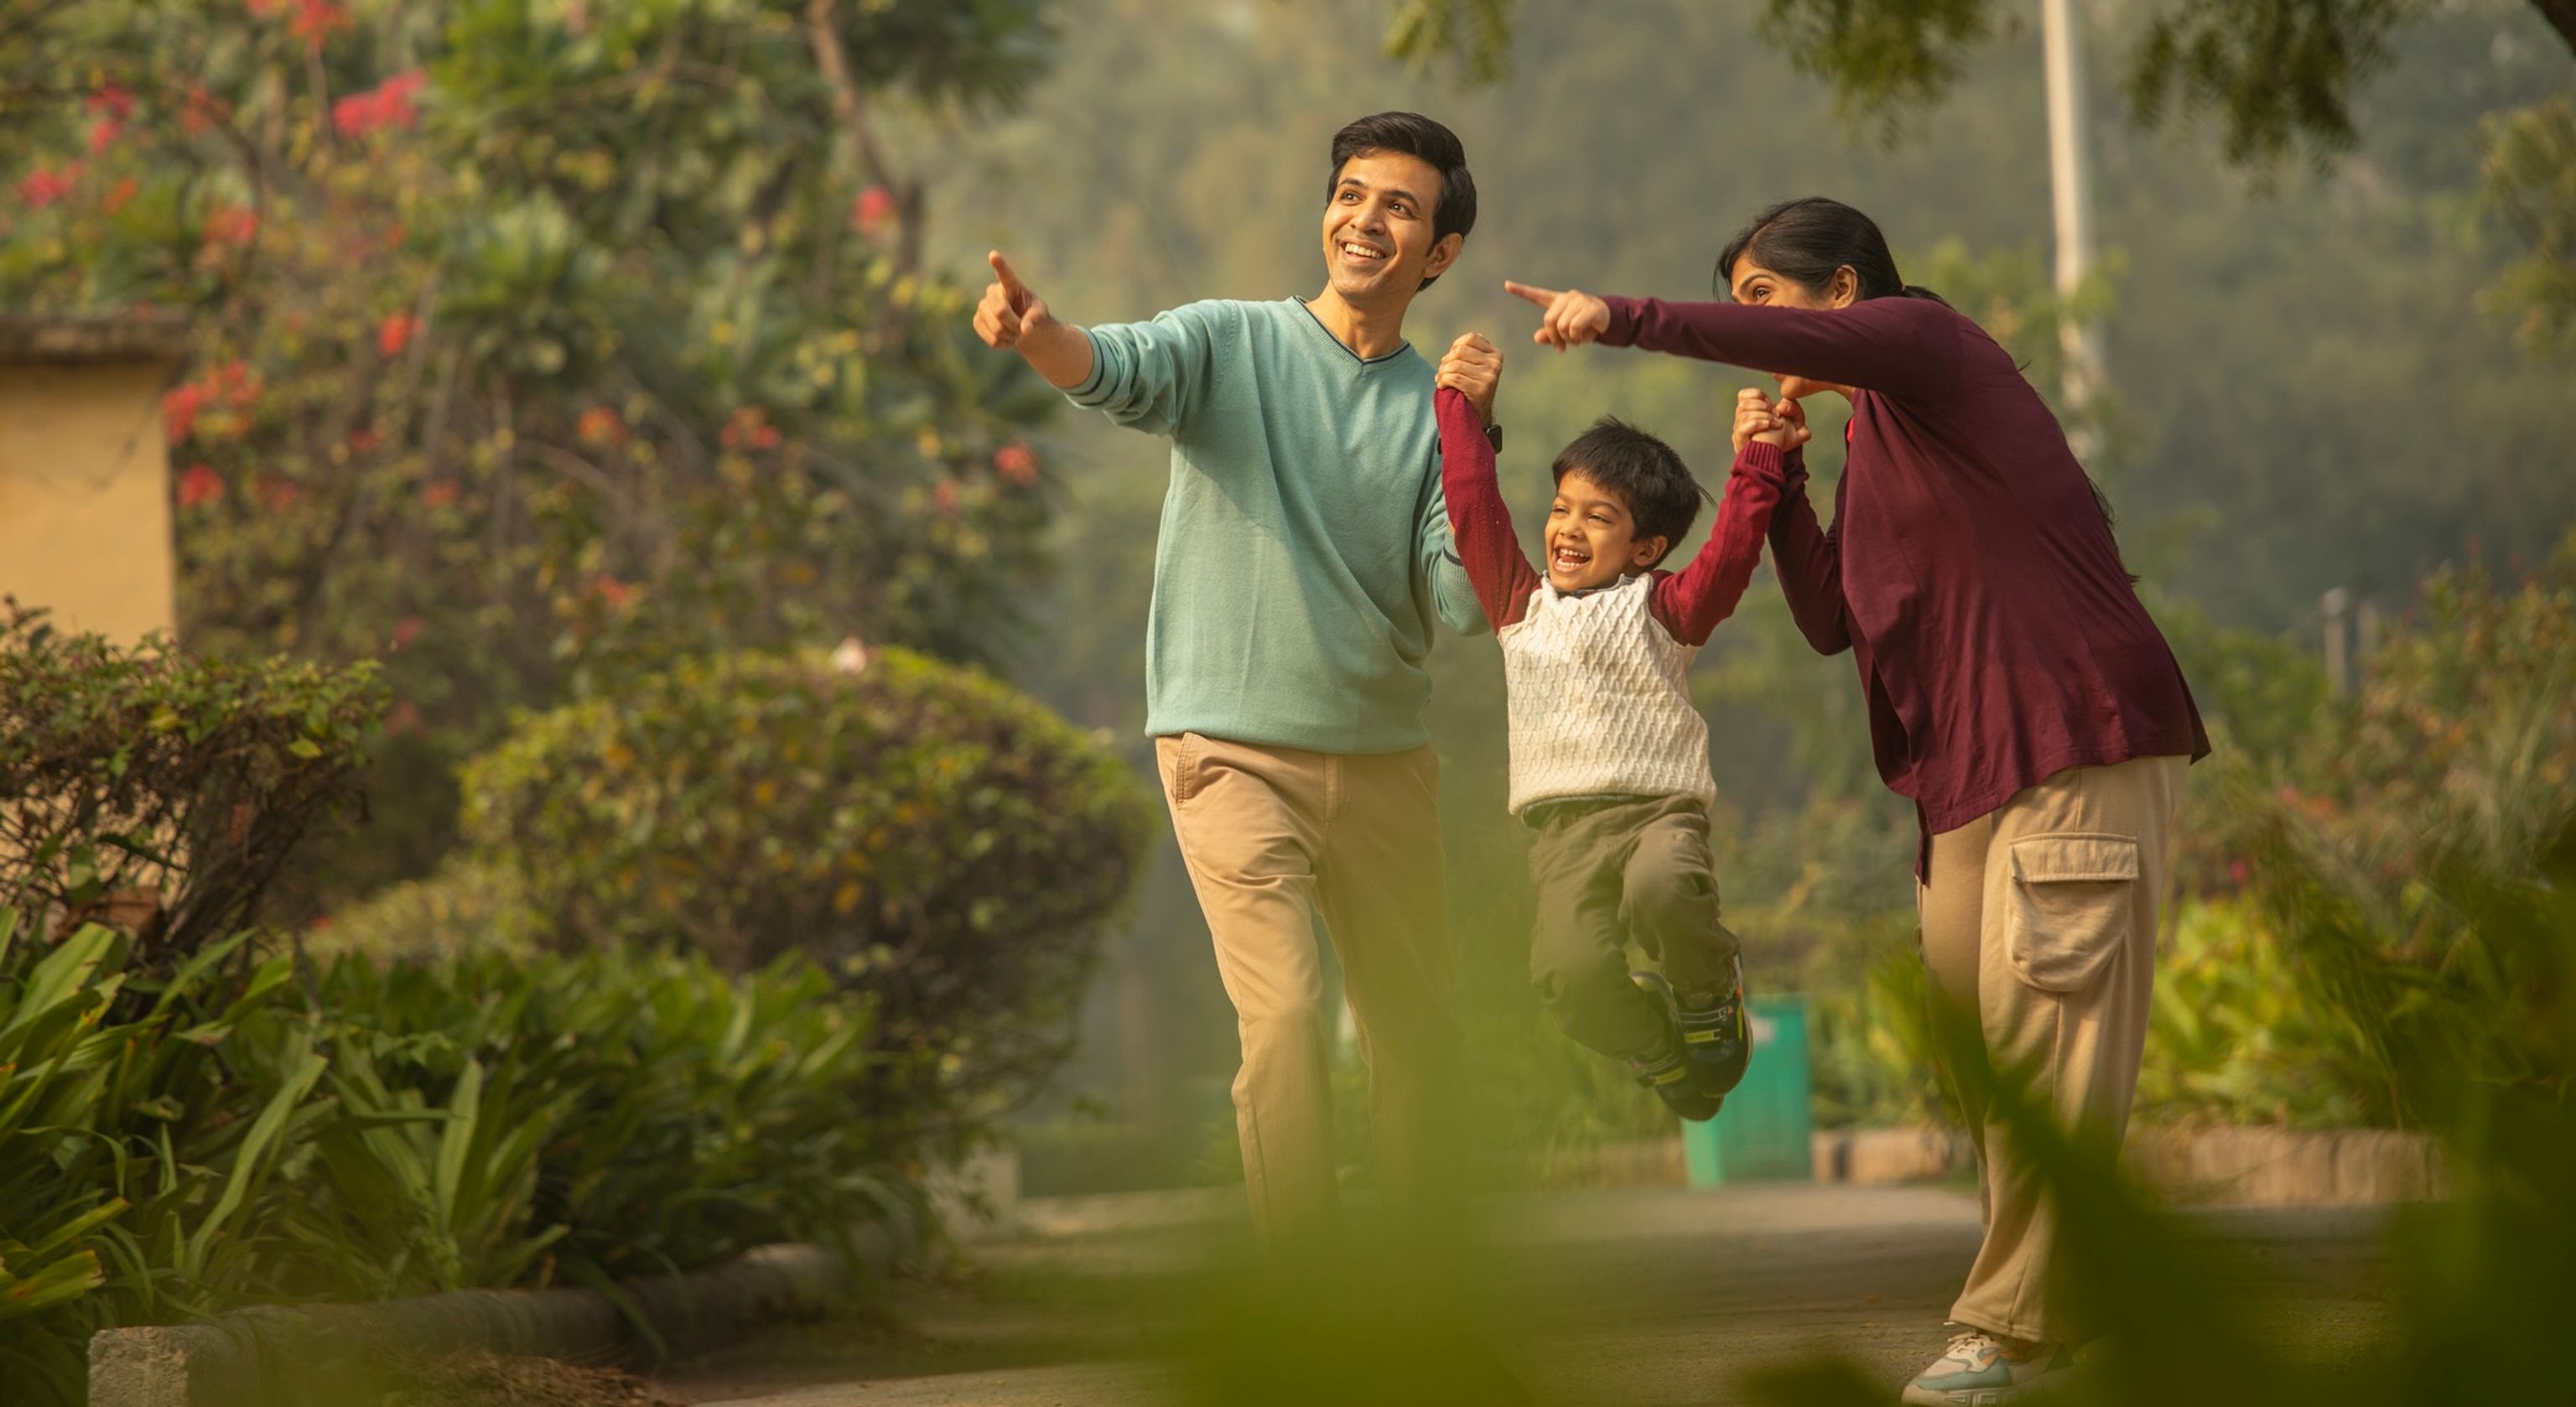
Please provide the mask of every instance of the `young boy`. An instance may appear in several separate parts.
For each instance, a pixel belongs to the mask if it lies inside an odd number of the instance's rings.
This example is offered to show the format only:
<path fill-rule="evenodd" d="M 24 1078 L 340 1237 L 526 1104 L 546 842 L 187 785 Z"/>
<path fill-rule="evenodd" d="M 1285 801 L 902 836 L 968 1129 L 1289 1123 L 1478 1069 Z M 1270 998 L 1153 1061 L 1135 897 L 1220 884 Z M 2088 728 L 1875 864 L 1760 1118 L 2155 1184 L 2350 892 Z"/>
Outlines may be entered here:
<path fill-rule="evenodd" d="M 1496 481 L 1494 449 L 1467 391 L 1490 394 L 1500 355 L 1471 333 L 1444 358 L 1436 392 L 1446 500 L 1458 554 L 1504 649 L 1510 728 L 1510 809 L 1538 831 L 1529 855 L 1538 908 L 1532 968 L 1540 998 L 1568 1036 L 1628 1066 L 1684 1119 L 1711 1118 L 1743 1074 L 1749 1054 L 1738 939 L 1723 925 L 1708 840 L 1708 808 L 1714 797 L 1705 723 L 1691 700 L 1685 676 L 1692 657 L 1742 597 L 1784 484 L 1783 454 L 1807 433 L 1749 391 L 1738 399 L 1734 469 L 1709 541 L 1681 573 L 1657 568 L 1694 521 L 1703 494 L 1677 455 L 1660 440 L 1607 416 L 1566 447 L 1552 466 L 1557 488 L 1545 527 L 1545 577 L 1526 563 Z M 1626 971 L 1625 944 L 1632 937 L 1661 964 L 1661 975 Z"/>

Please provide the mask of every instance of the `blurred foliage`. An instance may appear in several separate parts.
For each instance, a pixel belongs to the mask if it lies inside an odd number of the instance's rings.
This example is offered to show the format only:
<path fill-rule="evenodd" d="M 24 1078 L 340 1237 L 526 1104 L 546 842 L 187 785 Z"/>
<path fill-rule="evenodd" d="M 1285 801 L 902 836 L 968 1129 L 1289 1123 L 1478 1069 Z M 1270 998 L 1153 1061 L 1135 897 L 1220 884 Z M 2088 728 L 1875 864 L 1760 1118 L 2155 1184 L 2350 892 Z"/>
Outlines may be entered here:
<path fill-rule="evenodd" d="M 450 841 L 453 764 L 493 739 L 508 709 L 607 687 L 628 668 L 700 648 L 829 641 L 850 630 L 976 658 L 1013 628 L 1015 591 L 1043 566 L 1041 460 L 1020 436 L 1049 398 L 1014 360 L 971 354 L 959 290 L 919 269 L 925 183 L 891 163 L 876 132 L 887 110 L 971 113 L 1017 104 L 1054 49 L 1042 1 L 685 0 L 629 5 L 490 0 L 424 8 L 385 0 L 105 0 L 9 6 L 0 27 L 0 172 L 19 196 L 0 223 L 0 301 L 34 312 L 177 303 L 197 312 L 197 351 L 162 402 L 177 495 L 185 636 L 202 653 L 386 659 L 389 775 L 400 782 L 372 829 L 315 857 L 331 899 L 430 869 Z"/>
<path fill-rule="evenodd" d="M 2127 62 L 2125 84 L 2135 119 L 2151 126 L 2177 111 L 2216 116 L 2231 161 L 2258 166 L 2304 150 L 2327 154 L 2354 146 L 2356 95 L 2391 62 L 2398 34 L 2432 7 L 2416 0 L 2179 0 L 2146 17 Z M 1845 115 L 1878 124 L 1891 135 L 1912 115 L 1949 97 L 1966 79 L 1970 53 L 1997 34 L 2030 26 L 2027 16 L 1985 0 L 1766 0 L 1759 33 L 1803 71 L 1828 81 Z M 1393 0 L 1386 42 L 1391 53 L 1420 65 L 1455 55 L 1474 77 L 1489 79 L 1503 72 L 1513 43 L 1514 0 Z M 2576 49 L 2576 11 L 2551 0 L 2532 0 L 2530 7 Z"/>
<path fill-rule="evenodd" d="M 0 783 L 0 901 L 66 930 L 89 918 L 114 914 L 140 932 L 145 968 L 166 969 L 249 922 L 297 843 L 313 828 L 360 811 L 365 754 L 385 693 L 370 662 L 341 669 L 287 657 L 235 662 L 183 655 L 160 638 L 129 646 L 94 635 L 67 636 L 11 599 L 0 607 Z"/>
<path fill-rule="evenodd" d="M 508 740 L 467 767 L 465 831 L 478 864 L 517 867 L 526 897 L 561 946 L 678 945 L 740 972 L 798 950 L 877 1005 L 873 1050 L 937 1054 L 949 1082 L 968 1091 L 1023 1094 L 1060 1059 L 1096 953 L 1097 930 L 1126 902 L 1151 823 L 1146 795 L 1123 764 L 1057 716 L 982 673 L 891 648 L 866 657 L 852 645 L 842 655 L 741 653 L 690 660 L 601 696 L 523 718 Z"/>
<path fill-rule="evenodd" d="M 2563 95 L 2548 102 L 2492 115 L 2486 121 L 2488 148 L 2484 168 L 2487 196 L 2526 243 L 2529 252 L 2509 265 L 2486 294 L 2492 309 L 2518 317 L 2518 335 L 2534 353 L 2576 349 L 2576 103 Z"/>

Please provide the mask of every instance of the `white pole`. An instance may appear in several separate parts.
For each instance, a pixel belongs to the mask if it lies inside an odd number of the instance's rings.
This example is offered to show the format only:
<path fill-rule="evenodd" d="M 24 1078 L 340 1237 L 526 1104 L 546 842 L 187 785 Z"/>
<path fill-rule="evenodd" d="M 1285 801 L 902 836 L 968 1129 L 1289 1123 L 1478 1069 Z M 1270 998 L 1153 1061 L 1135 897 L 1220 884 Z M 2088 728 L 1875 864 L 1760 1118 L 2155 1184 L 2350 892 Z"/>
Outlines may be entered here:
<path fill-rule="evenodd" d="M 2091 271 L 2094 260 L 2090 180 L 2091 160 L 2080 0 L 2042 0 L 2055 234 L 2055 286 L 2062 304 L 2073 297 Z M 2069 438 L 2079 458 L 2089 459 L 2099 444 L 2087 418 L 2105 381 L 2104 355 L 2100 330 L 2062 314 L 2060 324 L 2063 407 L 2073 426 Z"/>

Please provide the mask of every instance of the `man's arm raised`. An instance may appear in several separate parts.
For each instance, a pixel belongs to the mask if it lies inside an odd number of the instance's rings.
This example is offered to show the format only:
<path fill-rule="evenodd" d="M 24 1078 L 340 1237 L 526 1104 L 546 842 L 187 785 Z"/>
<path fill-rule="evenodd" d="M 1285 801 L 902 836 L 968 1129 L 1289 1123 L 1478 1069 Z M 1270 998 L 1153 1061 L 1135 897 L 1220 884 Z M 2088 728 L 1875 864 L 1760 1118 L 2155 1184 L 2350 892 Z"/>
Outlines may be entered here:
<path fill-rule="evenodd" d="M 990 347 L 1015 349 L 1044 378 L 1059 389 L 1070 390 L 1082 385 L 1093 375 L 1094 357 L 1091 341 L 1082 328 L 1055 320 L 1043 300 L 1032 293 L 1002 254 L 995 250 L 987 255 L 996 278 L 987 287 L 973 317 L 976 332 Z"/>

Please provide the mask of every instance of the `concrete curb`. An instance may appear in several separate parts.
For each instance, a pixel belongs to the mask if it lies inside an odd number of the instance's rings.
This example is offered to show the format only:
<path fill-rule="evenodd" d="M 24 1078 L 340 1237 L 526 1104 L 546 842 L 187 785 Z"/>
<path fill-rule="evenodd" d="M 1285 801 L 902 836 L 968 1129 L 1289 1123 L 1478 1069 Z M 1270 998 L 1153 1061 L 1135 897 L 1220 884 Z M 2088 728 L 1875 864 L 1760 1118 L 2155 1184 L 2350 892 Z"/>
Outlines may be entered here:
<path fill-rule="evenodd" d="M 394 1353 L 433 1355 L 468 1349 L 589 1361 L 631 1358 L 649 1345 L 608 1296 L 588 1289 L 557 1288 L 540 1291 L 470 1291 L 372 1304 L 247 1308 L 198 1324 L 110 1329 L 93 1335 L 89 1349 L 89 1407 L 261 1407 L 287 1398 L 286 1373 L 327 1373 Z M 868 1228 L 846 1259 L 814 1245 L 770 1245 L 708 1271 L 624 1281 L 618 1288 L 673 1355 L 697 1351 L 735 1338 L 747 1321 L 816 1312 L 853 1287 L 852 1263 L 869 1278 L 883 1278 L 897 1256 L 896 1239 L 881 1228 Z"/>
<path fill-rule="evenodd" d="M 2131 1130 L 2123 1157 L 2136 1181 L 2171 1204 L 2189 1206 L 2368 1206 L 2441 1199 L 2451 1186 L 2438 1144 L 2426 1135 L 2385 1129 L 2172 1128 L 2144 1127 Z M 1817 1131 L 1810 1142 L 1815 1182 L 1866 1185 L 1940 1182 L 1974 1175 L 1975 1152 L 1960 1132 L 1929 1126 Z M 1680 1139 L 1672 1138 L 1606 1145 L 1533 1163 L 1531 1170 L 1539 1186 L 1552 1189 L 1681 1186 L 1687 1181 Z"/>

